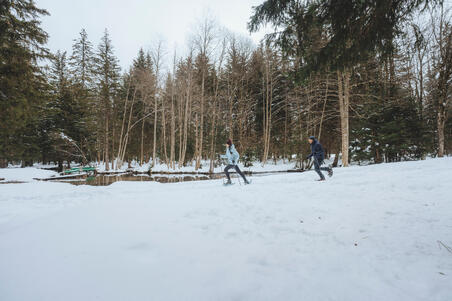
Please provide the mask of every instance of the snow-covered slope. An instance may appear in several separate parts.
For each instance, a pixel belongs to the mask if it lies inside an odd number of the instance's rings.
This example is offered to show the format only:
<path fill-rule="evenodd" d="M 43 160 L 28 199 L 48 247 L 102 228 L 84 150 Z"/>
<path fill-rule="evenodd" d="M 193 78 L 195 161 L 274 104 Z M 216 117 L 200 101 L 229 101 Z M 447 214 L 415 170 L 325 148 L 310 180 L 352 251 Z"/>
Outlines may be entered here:
<path fill-rule="evenodd" d="M 12 168 L 0 168 L 0 178 L 4 178 L 6 182 L 7 181 L 24 181 L 26 182 L 33 181 L 33 178 L 46 178 L 58 175 L 58 173 L 54 171 L 50 170 L 46 170 L 33 167 L 19 168 L 21 167 L 14 167 Z"/>
<path fill-rule="evenodd" d="M 408 300 L 452 300 L 452 254 L 446 247 L 452 247 L 452 158 L 336 169 L 334 177 L 324 182 L 315 182 L 315 172 L 254 177 L 252 185 L 223 187 L 220 180 L 171 184 L 161 184 L 153 182 L 119 182 L 106 187 L 74 186 L 68 184 L 38 182 L 0 185 L 0 300 L 10 301 L 21 300 L 71 301 L 88 300 L 272 300 Z"/>

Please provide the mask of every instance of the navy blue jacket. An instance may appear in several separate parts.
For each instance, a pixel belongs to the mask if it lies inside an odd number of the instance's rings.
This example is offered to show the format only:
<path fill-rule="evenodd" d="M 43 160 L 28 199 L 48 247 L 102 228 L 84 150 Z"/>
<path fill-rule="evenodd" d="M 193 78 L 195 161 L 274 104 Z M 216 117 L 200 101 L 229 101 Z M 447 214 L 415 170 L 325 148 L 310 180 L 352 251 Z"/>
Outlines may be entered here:
<path fill-rule="evenodd" d="M 313 157 L 319 161 L 319 162 L 323 162 L 324 160 L 324 150 L 321 144 L 316 140 L 315 139 L 311 145 L 311 154 L 306 158 L 308 159 L 312 157 Z"/>

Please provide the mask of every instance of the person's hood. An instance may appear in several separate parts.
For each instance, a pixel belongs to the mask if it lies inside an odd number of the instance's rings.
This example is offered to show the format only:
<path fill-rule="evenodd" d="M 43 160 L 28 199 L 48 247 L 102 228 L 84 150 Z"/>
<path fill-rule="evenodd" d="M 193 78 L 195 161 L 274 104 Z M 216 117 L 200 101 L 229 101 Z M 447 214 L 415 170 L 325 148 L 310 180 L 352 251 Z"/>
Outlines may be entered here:
<path fill-rule="evenodd" d="M 309 139 L 313 140 L 313 143 L 310 145 L 315 145 L 317 143 L 317 139 L 313 136 L 310 136 Z"/>

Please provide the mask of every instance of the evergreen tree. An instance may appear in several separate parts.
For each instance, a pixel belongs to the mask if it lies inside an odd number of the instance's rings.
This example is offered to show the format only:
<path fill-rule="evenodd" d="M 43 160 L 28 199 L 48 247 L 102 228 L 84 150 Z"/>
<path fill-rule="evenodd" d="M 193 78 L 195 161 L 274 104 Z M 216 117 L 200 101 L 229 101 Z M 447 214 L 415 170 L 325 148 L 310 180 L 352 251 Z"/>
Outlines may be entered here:
<path fill-rule="evenodd" d="M 72 48 L 72 53 L 69 62 L 71 77 L 71 89 L 74 100 L 74 105 L 78 106 L 81 117 L 78 123 L 80 136 L 77 142 L 82 150 L 91 160 L 93 157 L 89 155 L 95 152 L 95 136 L 96 122 L 94 88 L 95 75 L 94 68 L 94 53 L 92 44 L 89 40 L 85 29 L 82 29 L 77 39 L 75 39 Z"/>
<path fill-rule="evenodd" d="M 26 0 L 5 0 L 0 2 L 0 129 L 0 166 L 4 166 L 12 160 L 22 160 L 23 165 L 31 164 L 36 159 L 39 152 L 37 137 L 39 116 L 41 107 L 46 91 L 45 79 L 41 69 L 38 65 L 39 60 L 48 57 L 48 50 L 44 47 L 48 37 L 47 33 L 41 29 L 39 17 L 48 15 L 48 11 L 36 7 L 34 1 Z"/>
<path fill-rule="evenodd" d="M 40 146 L 46 151 L 43 154 L 43 161 L 50 161 L 58 162 L 61 169 L 64 159 L 69 163 L 73 161 L 86 163 L 88 159 L 85 154 L 86 152 L 81 143 L 86 134 L 83 121 L 84 119 L 85 110 L 75 98 L 73 92 L 71 79 L 67 61 L 66 52 L 62 52 L 58 51 L 54 56 L 51 62 L 49 77 L 50 91 L 40 124 L 41 132 Z"/>
<path fill-rule="evenodd" d="M 264 23 L 270 23 L 282 29 L 269 37 L 281 45 L 285 50 L 295 51 L 309 61 L 308 67 L 318 69 L 319 66 L 332 68 L 352 67 L 358 63 L 365 61 L 375 51 L 385 54 L 390 54 L 393 50 L 393 41 L 402 31 L 403 25 L 417 8 L 424 9 L 429 3 L 433 4 L 443 2 L 439 0 L 342 0 L 320 1 L 276 0 L 268 0 L 254 8 L 254 13 L 251 17 L 248 26 L 251 31 L 257 31 Z M 319 30 L 324 33 L 321 41 L 313 40 Z"/>
<path fill-rule="evenodd" d="M 92 87 L 93 77 L 93 73 L 94 55 L 93 48 L 91 43 L 88 39 L 88 36 L 84 28 L 79 34 L 79 38 L 74 40 L 74 43 L 72 47 L 72 53 L 69 64 L 71 68 L 71 73 L 74 79 L 74 83 L 80 86 L 80 88 L 86 91 Z"/>
<path fill-rule="evenodd" d="M 144 52 L 143 48 L 140 48 L 138 55 L 133 61 L 133 68 L 136 70 L 142 70 L 146 69 L 148 64 L 145 52 Z"/>
<path fill-rule="evenodd" d="M 110 120 L 112 112 L 111 112 L 114 101 L 119 89 L 120 69 L 118 64 L 118 60 L 114 55 L 112 43 L 107 30 L 106 29 L 98 47 L 95 59 L 95 67 L 97 71 L 97 90 L 99 98 L 98 111 L 101 122 L 99 125 L 103 132 L 103 155 L 106 166 L 106 170 L 109 170 L 110 150 L 111 139 L 110 134 L 111 120 Z"/>

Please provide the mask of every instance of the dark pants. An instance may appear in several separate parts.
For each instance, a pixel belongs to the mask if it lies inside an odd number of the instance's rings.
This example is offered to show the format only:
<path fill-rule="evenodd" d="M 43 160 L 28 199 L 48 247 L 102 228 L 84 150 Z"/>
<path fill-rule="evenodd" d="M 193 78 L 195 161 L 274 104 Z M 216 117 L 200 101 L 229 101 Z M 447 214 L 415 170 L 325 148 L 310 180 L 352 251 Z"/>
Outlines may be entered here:
<path fill-rule="evenodd" d="M 316 172 L 317 172 L 321 179 L 325 180 L 325 177 L 321 171 L 321 170 L 325 171 L 329 171 L 329 168 L 327 167 L 322 167 L 320 166 L 324 163 L 322 159 L 322 161 L 318 160 L 320 159 L 314 158 L 314 168 Z"/>
<path fill-rule="evenodd" d="M 247 181 L 245 176 L 242 172 L 237 165 L 228 164 L 225 168 L 224 171 L 229 181 L 230 179 L 229 170 L 232 168 L 234 168 L 237 173 L 245 180 L 243 181 Z"/>

